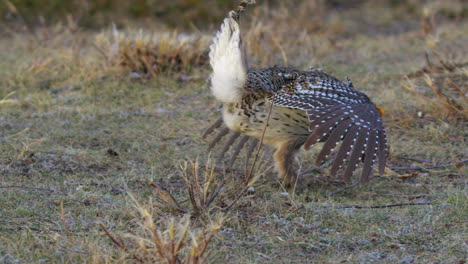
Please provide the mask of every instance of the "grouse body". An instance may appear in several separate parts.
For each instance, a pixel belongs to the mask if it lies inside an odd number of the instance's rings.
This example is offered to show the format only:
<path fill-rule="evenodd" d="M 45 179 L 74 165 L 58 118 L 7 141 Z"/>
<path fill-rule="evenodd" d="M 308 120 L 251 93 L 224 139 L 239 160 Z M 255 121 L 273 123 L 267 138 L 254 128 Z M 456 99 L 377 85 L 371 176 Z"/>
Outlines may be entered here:
<path fill-rule="evenodd" d="M 317 164 L 321 164 L 331 157 L 332 152 L 341 142 L 331 169 L 331 174 L 336 175 L 339 170 L 344 168 L 343 176 L 348 181 L 357 167 L 362 162 L 361 182 L 366 182 L 372 175 L 374 163 L 378 160 L 380 173 L 383 173 L 387 157 L 387 148 L 386 137 L 381 117 L 382 112 L 365 94 L 354 88 L 350 80 L 346 78 L 343 82 L 315 67 L 305 71 L 282 67 L 260 68 L 248 68 L 246 61 L 246 55 L 241 47 L 241 37 L 238 22 L 239 14 L 231 10 L 229 17 L 225 19 L 210 48 L 210 61 L 213 71 L 211 78 L 211 89 L 214 96 L 223 103 L 222 114 L 222 122 L 218 121 L 208 132 L 224 123 L 229 130 L 223 129 L 213 143 L 233 130 L 233 134 L 226 144 L 223 153 L 242 135 L 235 150 L 235 156 L 250 137 L 258 139 L 262 138 L 264 143 L 271 145 L 277 150 L 274 155 L 275 165 L 281 179 L 292 186 L 297 176 L 292 167 L 295 154 L 303 145 L 306 149 L 318 142 L 324 142 L 323 147 L 317 158 Z"/>

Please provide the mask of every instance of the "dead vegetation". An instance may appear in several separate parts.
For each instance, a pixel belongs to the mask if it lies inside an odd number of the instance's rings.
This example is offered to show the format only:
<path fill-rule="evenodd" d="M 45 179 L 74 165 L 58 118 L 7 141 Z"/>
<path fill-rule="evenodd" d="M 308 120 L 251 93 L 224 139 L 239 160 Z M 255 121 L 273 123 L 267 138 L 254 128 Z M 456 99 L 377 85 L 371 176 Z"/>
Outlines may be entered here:
<path fill-rule="evenodd" d="M 95 46 L 105 59 L 110 67 L 118 67 L 123 73 L 131 73 L 136 77 L 150 77 L 154 78 L 161 74 L 168 73 L 184 73 L 188 74 L 191 69 L 203 67 L 208 64 L 208 38 L 194 35 L 183 34 L 179 34 L 175 31 L 171 33 L 159 33 L 152 36 L 141 31 L 136 34 L 125 34 L 118 31 L 115 26 L 111 38 L 101 35 L 97 37 Z"/>
<path fill-rule="evenodd" d="M 439 14 L 449 8 L 457 11 L 463 8 L 456 2 L 451 2 L 447 5 L 440 4 L 427 4 L 424 8 L 421 23 L 421 30 L 425 38 L 427 47 L 424 53 L 426 65 L 418 71 L 407 74 L 402 85 L 405 89 L 424 101 L 431 107 L 430 113 L 421 114 L 421 117 L 449 119 L 464 122 L 468 122 L 468 101 L 466 97 L 468 93 L 468 62 L 462 54 L 464 48 L 457 45 L 448 47 L 444 41 L 443 36 L 438 29 L 438 24 L 440 20 Z"/>
<path fill-rule="evenodd" d="M 138 224 L 140 231 L 137 233 L 126 233 L 116 236 L 111 234 L 102 224 L 101 227 L 114 244 L 129 254 L 130 258 L 138 263 L 164 263 L 175 264 L 179 263 L 192 264 L 205 263 L 209 255 L 210 251 L 208 247 L 222 226 L 222 218 L 213 221 L 200 230 L 192 227 L 189 218 L 186 217 L 178 221 L 173 218 L 166 220 L 167 228 L 158 228 L 154 221 L 155 217 L 147 210 L 137 204 L 137 209 L 140 215 L 141 220 Z"/>

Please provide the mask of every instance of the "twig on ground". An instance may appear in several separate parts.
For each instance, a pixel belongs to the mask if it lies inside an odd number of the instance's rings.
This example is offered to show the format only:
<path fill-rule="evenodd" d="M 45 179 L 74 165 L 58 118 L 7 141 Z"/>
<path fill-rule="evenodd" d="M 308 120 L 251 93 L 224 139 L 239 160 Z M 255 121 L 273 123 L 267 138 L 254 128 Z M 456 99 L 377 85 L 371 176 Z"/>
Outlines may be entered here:
<path fill-rule="evenodd" d="M 449 173 L 451 174 L 436 175 L 439 177 L 462 177 L 460 178 L 464 177 L 468 177 L 468 174 L 453 174 Z"/>
<path fill-rule="evenodd" d="M 426 170 L 435 169 L 445 168 L 453 166 L 460 166 L 457 164 L 460 164 L 462 166 L 466 163 L 468 162 L 468 158 L 457 162 L 453 162 L 448 164 L 446 164 L 431 166 L 412 167 L 391 167 L 391 170 L 415 170 L 422 171 Z"/>
<path fill-rule="evenodd" d="M 8 189 L 12 188 L 11 189 L 15 188 L 18 189 L 31 190 L 42 191 L 55 192 L 55 190 L 42 188 L 38 188 L 22 186 L 0 186 L 0 189 Z"/>
<path fill-rule="evenodd" d="M 113 243 L 126 252 L 131 254 L 129 249 L 122 241 L 118 241 L 105 227 L 104 225 L 100 223 L 99 225 L 101 228 Z M 133 253 L 132 256 L 133 258 L 141 263 L 143 263 L 143 260 Z"/>
<path fill-rule="evenodd" d="M 179 203 L 171 193 L 163 189 L 157 185 L 151 182 L 148 182 L 149 187 L 150 186 L 157 191 L 159 195 L 164 202 L 165 203 L 172 208 L 182 213 L 188 213 L 186 212 L 188 211 L 181 207 Z"/>
<path fill-rule="evenodd" d="M 29 230 L 38 232 L 42 233 L 46 231 L 61 232 L 64 230 L 47 228 L 47 230 L 39 228 L 24 226 L 11 227 L 7 226 L 0 226 L 0 231 L 14 231 Z"/>
<path fill-rule="evenodd" d="M 438 60 L 439 60 L 440 65 L 436 65 L 430 60 L 429 55 L 426 51 L 425 55 L 426 61 L 426 66 L 425 66 L 421 69 L 417 71 L 407 74 L 406 77 L 411 78 L 419 77 L 425 74 L 435 73 L 452 72 L 457 69 L 466 67 L 468 64 L 468 62 L 464 62 L 458 63 L 448 62 L 444 61 L 439 58 Z"/>
<path fill-rule="evenodd" d="M 344 209 L 346 208 L 365 209 L 370 209 L 389 208 L 393 207 L 412 206 L 417 206 L 428 205 L 432 205 L 432 203 L 430 202 L 423 202 L 419 203 L 400 203 L 381 205 L 370 206 L 354 205 L 348 205 L 341 207 L 339 207 Z"/>
<path fill-rule="evenodd" d="M 403 157 L 400 156 L 395 158 L 407 160 L 414 161 L 422 163 L 427 162 L 425 163 L 432 162 L 431 160 L 415 159 L 417 158 Z"/>
<path fill-rule="evenodd" d="M 111 240 L 112 242 L 118 246 L 123 249 L 127 249 L 125 245 L 110 234 L 110 232 L 106 229 L 104 225 L 100 223 L 99 225 L 101 228 Z"/>
<path fill-rule="evenodd" d="M 336 194 L 346 191 L 346 190 L 354 188 L 360 185 L 360 181 L 356 182 L 356 183 L 349 186 L 347 186 L 343 188 L 333 192 L 326 194 L 325 197 L 330 197 Z"/>
<path fill-rule="evenodd" d="M 212 202 L 216 199 L 221 192 L 225 183 L 225 179 L 219 182 L 216 178 L 214 172 L 214 167 L 209 168 L 210 164 L 208 160 L 206 167 L 205 172 L 200 178 L 197 162 L 192 162 L 192 170 L 189 170 L 188 164 L 187 162 L 182 166 L 184 178 L 186 182 L 187 189 L 189 196 L 189 200 L 192 206 L 193 212 L 195 215 L 202 214 L 208 214 L 211 209 L 210 206 Z"/>
<path fill-rule="evenodd" d="M 421 198 L 431 195 L 429 194 L 416 194 L 412 195 L 396 194 L 390 194 L 372 193 L 366 193 L 368 194 L 380 196 L 390 196 L 395 197 L 406 198 L 411 200 L 414 199 Z"/>

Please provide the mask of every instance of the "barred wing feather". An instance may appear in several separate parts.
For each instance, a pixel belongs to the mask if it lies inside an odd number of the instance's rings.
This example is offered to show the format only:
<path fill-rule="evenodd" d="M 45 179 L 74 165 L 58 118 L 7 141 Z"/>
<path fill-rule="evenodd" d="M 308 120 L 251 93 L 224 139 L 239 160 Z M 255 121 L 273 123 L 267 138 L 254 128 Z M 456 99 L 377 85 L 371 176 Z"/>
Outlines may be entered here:
<path fill-rule="evenodd" d="M 363 165 L 361 176 L 361 182 L 366 183 L 373 174 L 373 166 L 378 158 L 379 173 L 383 175 L 387 157 L 387 149 L 386 136 L 379 111 L 366 95 L 354 88 L 348 79 L 346 84 L 333 77 L 321 72 L 300 72 L 295 82 L 285 85 L 275 93 L 269 96 L 269 101 L 275 105 L 304 110 L 307 114 L 311 133 L 304 145 L 305 149 L 318 142 L 324 142 L 323 147 L 316 160 L 317 165 L 323 164 L 335 148 L 342 142 L 331 169 L 331 173 L 334 177 L 340 169 L 344 169 L 343 179 L 349 181 L 353 173 L 362 161 Z"/>

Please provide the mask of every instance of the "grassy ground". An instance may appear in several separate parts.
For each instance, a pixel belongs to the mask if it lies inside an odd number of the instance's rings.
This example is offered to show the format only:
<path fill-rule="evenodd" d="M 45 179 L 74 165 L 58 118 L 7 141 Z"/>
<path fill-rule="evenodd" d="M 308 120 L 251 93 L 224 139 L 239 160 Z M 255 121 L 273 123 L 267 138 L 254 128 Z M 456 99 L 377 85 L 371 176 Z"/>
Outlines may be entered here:
<path fill-rule="evenodd" d="M 462 166 L 467 154 L 466 144 L 468 60 L 466 52 L 468 19 L 451 6 L 415 5 L 412 9 L 365 4 L 358 10 L 345 7 L 327 10 L 327 16 L 308 18 L 321 5 L 311 0 L 293 11 L 284 7 L 272 9 L 262 6 L 248 12 L 252 19 L 243 24 L 254 66 L 287 65 L 300 68 L 316 65 L 340 78 L 347 76 L 386 111 L 385 120 L 391 148 L 389 167 L 385 176 L 376 178 L 367 185 L 329 195 L 345 186 L 337 179 L 326 178 L 326 170 L 306 176 L 315 181 L 301 192 L 288 194 L 276 180 L 268 154 L 260 157 L 254 175 L 259 177 L 245 194 L 238 196 L 246 187 L 243 158 L 239 160 L 234 171 L 214 170 L 210 185 L 227 181 L 211 204 L 204 206 L 201 198 L 195 195 L 195 206 L 190 202 L 188 190 L 200 190 L 186 186 L 196 182 L 189 163 L 198 159 L 199 175 L 211 175 L 206 152 L 207 142 L 200 138 L 201 132 L 220 114 L 205 82 L 210 71 L 205 59 L 211 32 L 194 32 L 185 34 L 186 46 L 180 44 L 180 37 L 170 32 L 162 37 L 164 29 L 144 28 L 142 35 L 128 27 L 117 49 L 111 32 L 83 32 L 69 26 L 38 28 L 34 36 L 29 33 L 11 33 L 1 39 L 0 48 L 0 263 L 96 263 L 150 261 L 156 255 L 155 244 L 170 248 L 171 234 L 189 230 L 179 255 L 201 254 L 211 263 L 466 263 L 467 217 L 466 169 Z M 311 166 L 313 153 L 304 153 L 301 157 L 303 169 Z M 411 167 L 432 166 L 449 164 L 438 168 L 418 170 L 400 170 L 390 167 Z M 151 242 L 154 229 L 160 231 L 163 242 Z M 217 231 L 216 222 L 221 217 L 223 221 L 214 238 L 209 233 Z M 154 54 L 138 52 L 137 48 L 153 50 Z M 188 228 L 184 226 L 187 214 L 192 215 Z M 202 254 L 205 241 L 211 254 Z M 152 183 L 167 191 L 153 189 L 148 183 Z"/>

